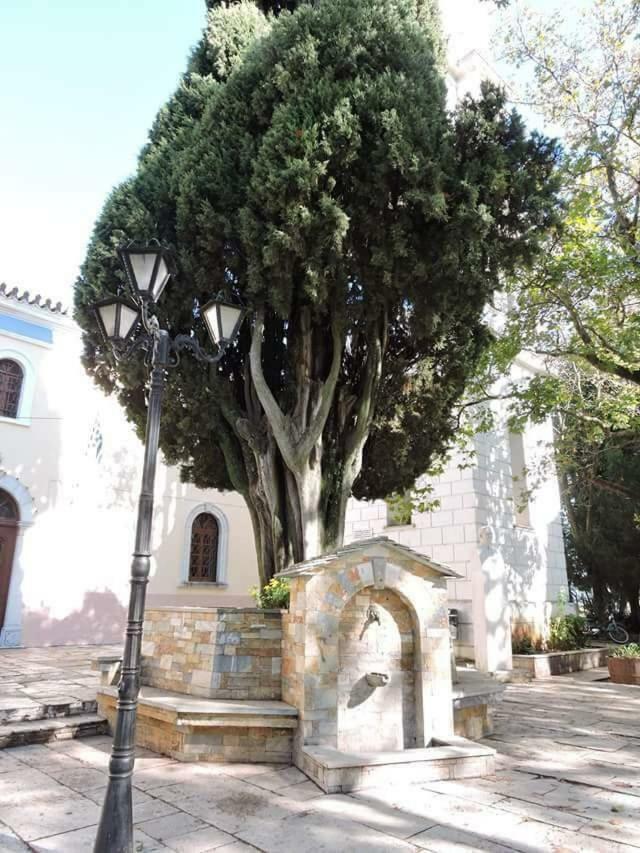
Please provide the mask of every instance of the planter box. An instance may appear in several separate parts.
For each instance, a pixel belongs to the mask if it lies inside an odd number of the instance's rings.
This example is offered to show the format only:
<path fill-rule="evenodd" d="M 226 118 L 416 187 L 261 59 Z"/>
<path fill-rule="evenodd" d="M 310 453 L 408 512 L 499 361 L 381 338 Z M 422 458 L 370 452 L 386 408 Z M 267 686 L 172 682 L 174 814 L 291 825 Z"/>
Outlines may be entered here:
<path fill-rule="evenodd" d="M 528 672 L 532 678 L 543 678 L 555 675 L 560 675 L 578 671 L 592 669 L 605 666 L 607 662 L 608 650 L 604 648 L 591 648 L 572 651 L 565 651 L 525 655 L 513 655 L 513 668 Z"/>
<path fill-rule="evenodd" d="M 608 660 L 608 667 L 611 682 L 622 684 L 631 684 L 640 685 L 640 658 L 633 658 L 611 657 Z"/>

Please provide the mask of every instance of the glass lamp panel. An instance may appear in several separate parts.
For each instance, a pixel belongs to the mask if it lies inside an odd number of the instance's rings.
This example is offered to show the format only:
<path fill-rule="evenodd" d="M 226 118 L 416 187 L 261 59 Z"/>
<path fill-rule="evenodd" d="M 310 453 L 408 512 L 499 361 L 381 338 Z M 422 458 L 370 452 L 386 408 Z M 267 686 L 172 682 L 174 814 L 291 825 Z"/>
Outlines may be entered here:
<path fill-rule="evenodd" d="M 237 323 L 241 313 L 241 308 L 228 304 L 219 304 L 219 310 L 221 333 L 221 338 L 228 341 L 232 340 Z"/>
<path fill-rule="evenodd" d="M 153 301 L 157 302 L 159 299 L 170 277 L 170 272 L 164 257 L 161 253 L 158 257 L 158 264 L 155 278 L 153 282 L 153 288 L 152 295 Z"/>
<path fill-rule="evenodd" d="M 120 311 L 120 322 L 119 337 L 125 339 L 129 337 L 139 317 L 139 312 L 122 303 Z"/>
<path fill-rule="evenodd" d="M 157 254 L 156 252 L 129 252 L 129 261 L 135 282 L 136 287 L 140 293 L 149 294 L 153 281 L 153 275 Z"/>
<path fill-rule="evenodd" d="M 117 304 L 113 302 L 112 303 L 98 307 L 98 310 L 106 337 L 110 339 L 116 337 L 117 309 Z"/>
<path fill-rule="evenodd" d="M 209 333 L 215 345 L 221 341 L 221 332 L 219 312 L 219 304 L 212 302 L 205 306 L 202 310 L 203 315 L 209 331 Z"/>

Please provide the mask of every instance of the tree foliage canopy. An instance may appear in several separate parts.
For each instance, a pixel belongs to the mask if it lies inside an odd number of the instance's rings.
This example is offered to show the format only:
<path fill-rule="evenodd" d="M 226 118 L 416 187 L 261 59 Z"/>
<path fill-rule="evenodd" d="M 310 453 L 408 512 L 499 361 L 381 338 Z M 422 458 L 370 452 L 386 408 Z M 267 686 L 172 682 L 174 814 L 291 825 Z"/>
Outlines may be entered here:
<path fill-rule="evenodd" d="M 516 339 L 516 347 L 525 347 L 547 355 L 575 358 L 620 379 L 640 384 L 640 6 L 636 0 L 593 0 L 571 26 L 556 15 L 538 16 L 524 7 L 514 12 L 505 30 L 506 58 L 531 72 L 530 84 L 526 86 L 522 97 L 552 125 L 560 129 L 565 147 L 563 178 L 567 215 L 563 230 L 551 238 L 537 265 L 513 281 L 510 332 Z"/>
<path fill-rule="evenodd" d="M 175 95 L 158 115 L 135 176 L 113 191 L 99 219 L 76 290 L 76 314 L 85 331 L 86 366 L 104 388 L 115 393 L 139 426 L 144 418 L 144 366 L 114 364 L 99 338 L 89 307 L 96 297 L 116 291 L 123 281 L 113 250 L 125 240 L 155 237 L 174 248 L 179 271 L 158 312 L 166 328 L 205 337 L 196 306 L 219 289 L 248 303 L 254 316 L 218 367 L 205 372 L 185 357 L 171 374 L 162 427 L 162 446 L 168 461 L 180 464 L 183 476 L 201 486 L 239 490 L 252 515 L 263 579 L 285 562 L 310 556 L 341 541 L 346 502 L 351 494 L 372 498 L 407 489 L 445 444 L 455 427 L 450 411 L 488 340 L 482 309 L 503 275 L 531 262 L 543 232 L 554 220 L 556 146 L 539 135 L 527 136 L 518 114 L 506 110 L 502 92 L 486 84 L 479 99 L 465 98 L 453 116 L 446 109 L 438 13 L 433 0 L 322 0 L 314 4 L 256 4 L 244 1 L 210 8 L 206 32 Z"/>

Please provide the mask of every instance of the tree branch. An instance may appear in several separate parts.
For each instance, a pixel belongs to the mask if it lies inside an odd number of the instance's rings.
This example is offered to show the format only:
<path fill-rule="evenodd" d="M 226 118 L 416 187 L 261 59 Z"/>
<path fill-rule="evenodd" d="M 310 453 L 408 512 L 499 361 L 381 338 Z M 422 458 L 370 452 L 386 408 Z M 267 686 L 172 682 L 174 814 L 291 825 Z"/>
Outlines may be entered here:
<path fill-rule="evenodd" d="M 274 436 L 286 464 L 292 470 L 296 470 L 298 463 L 297 453 L 292 440 L 289 419 L 285 416 L 267 383 L 262 367 L 262 346 L 265 314 L 264 307 L 256 309 L 250 351 L 251 376 L 258 397 L 273 431 Z"/>
<path fill-rule="evenodd" d="M 330 412 L 340 372 L 342 360 L 343 343 L 341 329 L 338 322 L 334 320 L 331 327 L 333 345 L 332 362 L 329 374 L 322 386 L 320 394 L 313 411 L 309 425 L 298 443 L 297 452 L 302 460 L 306 460 L 311 453 L 314 446 L 319 439 L 323 431 Z"/>

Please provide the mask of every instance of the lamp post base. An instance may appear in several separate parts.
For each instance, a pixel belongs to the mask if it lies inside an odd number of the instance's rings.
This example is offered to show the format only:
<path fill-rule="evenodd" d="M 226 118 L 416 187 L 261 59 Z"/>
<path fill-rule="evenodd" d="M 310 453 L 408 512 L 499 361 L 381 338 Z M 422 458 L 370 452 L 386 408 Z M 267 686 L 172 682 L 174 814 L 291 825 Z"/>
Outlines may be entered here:
<path fill-rule="evenodd" d="M 131 775 L 118 778 L 110 778 L 106 793 L 93 853 L 134 853 L 133 842 L 132 783 Z"/>

